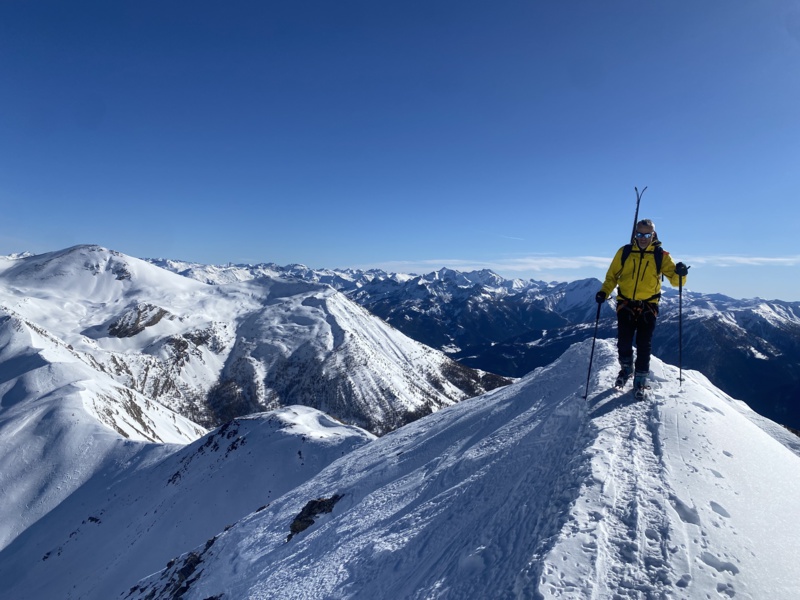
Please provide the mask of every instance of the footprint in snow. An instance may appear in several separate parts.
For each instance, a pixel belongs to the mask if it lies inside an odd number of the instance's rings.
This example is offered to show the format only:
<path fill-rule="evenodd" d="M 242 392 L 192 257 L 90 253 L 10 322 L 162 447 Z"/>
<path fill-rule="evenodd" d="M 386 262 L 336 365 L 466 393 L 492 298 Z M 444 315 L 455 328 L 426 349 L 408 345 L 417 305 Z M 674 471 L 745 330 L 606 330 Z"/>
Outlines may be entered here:
<path fill-rule="evenodd" d="M 713 511 L 721 516 L 726 518 L 730 518 L 730 513 L 723 507 L 719 504 L 711 500 L 710 505 Z"/>
<path fill-rule="evenodd" d="M 670 495 L 670 501 L 673 507 L 683 522 L 696 525 L 700 526 L 701 522 L 697 509 L 689 506 L 681 500 L 676 495 Z"/>
<path fill-rule="evenodd" d="M 734 587 L 730 584 L 726 583 L 721 583 L 716 586 L 717 592 L 721 595 L 727 596 L 731 598 L 735 596 L 735 591 Z"/>
<path fill-rule="evenodd" d="M 724 412 L 714 407 L 710 407 L 705 405 L 698 402 L 693 402 L 692 404 L 709 413 L 715 412 L 724 416 L 725 414 Z"/>
<path fill-rule="evenodd" d="M 721 573 L 726 571 L 733 575 L 737 575 L 739 573 L 739 569 L 732 562 L 723 560 L 709 552 L 703 552 L 699 558 L 706 564 Z"/>

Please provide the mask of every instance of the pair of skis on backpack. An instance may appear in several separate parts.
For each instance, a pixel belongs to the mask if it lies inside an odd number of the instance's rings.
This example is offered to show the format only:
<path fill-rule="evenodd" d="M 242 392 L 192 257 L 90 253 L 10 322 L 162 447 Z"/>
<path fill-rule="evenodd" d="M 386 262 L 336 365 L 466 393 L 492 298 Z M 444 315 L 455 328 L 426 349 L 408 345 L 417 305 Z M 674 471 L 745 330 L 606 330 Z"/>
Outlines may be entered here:
<path fill-rule="evenodd" d="M 637 374 L 634 378 L 634 388 L 633 386 L 634 397 L 638 400 L 642 401 L 647 399 L 649 393 L 650 387 L 647 382 L 647 375 L 641 375 Z M 631 374 L 621 370 L 614 384 L 615 388 L 622 390 L 625 386 L 629 379 L 631 379 Z"/>

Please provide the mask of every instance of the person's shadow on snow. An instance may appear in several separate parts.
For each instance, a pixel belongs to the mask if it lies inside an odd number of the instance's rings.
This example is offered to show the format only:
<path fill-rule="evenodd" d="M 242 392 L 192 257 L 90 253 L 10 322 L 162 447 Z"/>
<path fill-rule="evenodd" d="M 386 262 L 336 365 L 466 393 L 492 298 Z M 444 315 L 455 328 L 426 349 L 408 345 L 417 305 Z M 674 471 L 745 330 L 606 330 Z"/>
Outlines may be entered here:
<path fill-rule="evenodd" d="M 629 390 L 624 392 L 614 389 L 609 389 L 595 396 L 589 400 L 589 415 L 593 418 L 602 416 L 622 407 L 630 405 L 639 402 Z"/>

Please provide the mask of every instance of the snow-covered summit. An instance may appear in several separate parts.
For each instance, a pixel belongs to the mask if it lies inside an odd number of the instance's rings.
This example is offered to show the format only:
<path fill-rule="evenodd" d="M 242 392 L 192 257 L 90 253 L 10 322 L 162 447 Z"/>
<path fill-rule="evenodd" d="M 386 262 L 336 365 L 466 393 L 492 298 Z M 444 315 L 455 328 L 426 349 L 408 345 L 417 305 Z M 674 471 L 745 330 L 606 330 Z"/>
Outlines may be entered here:
<path fill-rule="evenodd" d="M 127 289 L 156 289 L 169 280 L 169 285 L 191 290 L 199 287 L 197 283 L 183 278 L 183 282 L 163 269 L 158 269 L 145 261 L 95 245 L 79 245 L 61 250 L 38 255 L 25 256 L 13 261 L 0 261 L 0 268 L 5 280 L 21 286 L 33 288 L 42 288 L 42 282 L 51 281 L 50 287 L 58 287 L 64 291 L 79 291 L 96 297 L 102 289 L 102 296 L 114 294 L 113 286 L 121 286 Z"/>
<path fill-rule="evenodd" d="M 680 387 L 677 369 L 653 359 L 652 401 L 636 402 L 631 395 L 610 390 L 616 371 L 614 343 L 602 339 L 597 346 L 589 400 L 583 398 L 590 343 L 576 344 L 556 362 L 507 387 L 430 415 L 341 458 L 310 480 L 175 561 L 169 567 L 136 585 L 124 598 L 425 598 L 765 598 L 791 600 L 800 596 L 800 585 L 794 573 L 800 550 L 800 484 L 795 476 L 800 466 L 800 447 L 791 435 L 713 387 L 703 375 L 687 371 Z"/>

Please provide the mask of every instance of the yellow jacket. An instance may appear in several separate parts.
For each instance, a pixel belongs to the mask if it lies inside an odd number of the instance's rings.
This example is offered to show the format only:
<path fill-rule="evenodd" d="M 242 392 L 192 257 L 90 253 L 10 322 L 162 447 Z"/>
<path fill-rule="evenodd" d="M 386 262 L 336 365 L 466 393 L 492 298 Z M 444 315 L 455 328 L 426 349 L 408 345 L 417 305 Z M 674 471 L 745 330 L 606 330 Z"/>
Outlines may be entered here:
<path fill-rule="evenodd" d="M 657 270 L 654 254 L 654 249 L 661 244 L 656 239 L 642 251 L 635 242 L 623 266 L 622 261 L 623 246 L 617 252 L 607 272 L 604 283 L 601 289 L 608 297 L 615 287 L 619 286 L 618 294 L 629 300 L 642 300 L 658 303 L 661 291 L 661 277 Z M 670 255 L 664 250 L 662 261 L 661 272 L 670 282 L 674 287 L 678 287 L 681 279 L 675 272 L 675 264 Z M 684 285 L 687 277 L 683 276 Z"/>

